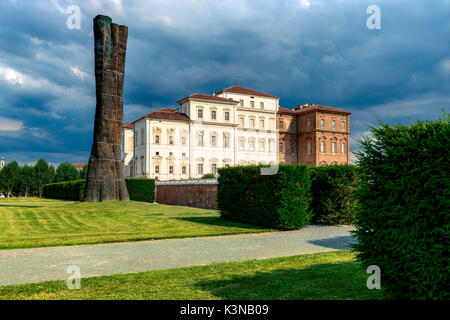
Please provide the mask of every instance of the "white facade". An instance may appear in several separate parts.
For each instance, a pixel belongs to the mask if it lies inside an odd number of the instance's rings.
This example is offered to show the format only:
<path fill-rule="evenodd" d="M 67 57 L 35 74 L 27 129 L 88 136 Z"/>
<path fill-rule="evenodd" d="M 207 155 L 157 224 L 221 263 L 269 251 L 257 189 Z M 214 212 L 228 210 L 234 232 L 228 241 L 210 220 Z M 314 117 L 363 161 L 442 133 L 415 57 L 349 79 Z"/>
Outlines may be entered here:
<path fill-rule="evenodd" d="M 276 116 L 279 106 L 279 99 L 262 93 L 240 87 L 235 86 L 228 89 L 238 88 L 246 93 L 235 93 L 225 90 L 214 95 L 201 95 L 195 94 L 179 101 L 179 109 L 164 109 L 150 113 L 133 123 L 134 129 L 123 127 L 123 160 L 125 177 L 137 177 L 158 178 L 158 180 L 173 180 L 195 178 L 200 178 L 205 174 L 210 173 L 217 174 L 218 169 L 225 166 L 256 164 L 278 164 L 277 146 L 278 132 L 276 126 Z M 130 146 L 130 141 L 134 141 L 134 146 Z"/>

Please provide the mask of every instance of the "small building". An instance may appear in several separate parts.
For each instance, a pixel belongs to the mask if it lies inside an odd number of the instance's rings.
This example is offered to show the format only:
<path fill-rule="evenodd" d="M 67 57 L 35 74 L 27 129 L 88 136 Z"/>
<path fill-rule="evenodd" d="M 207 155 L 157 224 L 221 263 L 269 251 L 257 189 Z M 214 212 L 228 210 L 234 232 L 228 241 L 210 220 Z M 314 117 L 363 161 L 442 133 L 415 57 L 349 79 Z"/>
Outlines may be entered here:
<path fill-rule="evenodd" d="M 295 109 L 279 108 L 277 119 L 279 132 L 279 163 L 300 163 L 312 166 L 339 164 L 350 164 L 350 117 L 351 113 L 342 109 L 314 104 L 305 103 L 297 106 Z"/>
<path fill-rule="evenodd" d="M 83 168 L 84 167 L 88 165 L 88 163 L 74 163 L 73 165 L 77 170 L 81 171 Z"/>

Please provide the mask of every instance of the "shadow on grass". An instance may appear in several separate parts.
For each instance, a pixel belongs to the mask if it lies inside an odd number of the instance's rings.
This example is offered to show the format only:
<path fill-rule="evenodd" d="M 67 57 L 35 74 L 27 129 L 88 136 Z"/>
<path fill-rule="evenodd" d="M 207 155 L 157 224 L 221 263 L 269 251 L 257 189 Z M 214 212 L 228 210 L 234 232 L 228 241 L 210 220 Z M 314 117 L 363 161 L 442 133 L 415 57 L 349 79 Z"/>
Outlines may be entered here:
<path fill-rule="evenodd" d="M 235 276 L 230 279 L 205 281 L 195 284 L 202 290 L 209 291 L 213 295 L 222 299 L 231 300 L 264 300 L 268 299 L 279 300 L 298 300 L 321 299 L 330 300 L 353 299 L 359 299 L 363 300 L 372 299 L 384 299 L 381 290 L 369 290 L 366 286 L 367 276 L 361 269 L 359 264 L 354 262 L 343 262 L 345 263 L 329 264 L 331 263 L 314 265 L 301 269 L 279 269 L 268 272 L 257 272 L 251 275 L 245 276 Z"/>
<path fill-rule="evenodd" d="M 237 227 L 254 229 L 259 230 L 268 230 L 268 228 L 246 224 L 231 221 L 225 220 L 219 217 L 174 217 L 176 218 L 171 218 L 173 219 L 182 220 L 196 223 L 212 225 L 218 226 L 233 227 Z"/>
<path fill-rule="evenodd" d="M 339 236 L 337 237 L 329 238 L 314 240 L 308 240 L 309 243 L 320 246 L 333 249 L 340 250 L 351 249 L 351 243 L 355 243 L 357 241 L 351 236 Z"/>

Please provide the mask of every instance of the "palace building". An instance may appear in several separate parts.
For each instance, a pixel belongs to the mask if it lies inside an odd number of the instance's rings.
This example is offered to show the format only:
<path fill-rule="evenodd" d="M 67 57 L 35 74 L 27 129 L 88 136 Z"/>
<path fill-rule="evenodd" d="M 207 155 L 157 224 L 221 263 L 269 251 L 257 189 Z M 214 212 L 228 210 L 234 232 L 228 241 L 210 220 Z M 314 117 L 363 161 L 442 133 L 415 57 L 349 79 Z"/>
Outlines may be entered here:
<path fill-rule="evenodd" d="M 156 178 L 160 180 L 171 180 L 199 178 L 208 173 L 216 174 L 220 167 L 257 164 L 300 163 L 315 165 L 349 162 L 348 154 L 349 148 L 349 112 L 335 108 L 313 105 L 290 109 L 280 108 L 278 97 L 236 85 L 212 94 L 192 94 L 178 101 L 178 108 L 164 108 L 151 112 L 136 120 L 123 126 L 122 155 L 125 177 L 139 177 Z M 341 126 L 345 120 L 345 132 L 336 129 L 337 125 Z M 331 149 L 324 147 L 322 141 L 327 145 L 331 143 Z"/>

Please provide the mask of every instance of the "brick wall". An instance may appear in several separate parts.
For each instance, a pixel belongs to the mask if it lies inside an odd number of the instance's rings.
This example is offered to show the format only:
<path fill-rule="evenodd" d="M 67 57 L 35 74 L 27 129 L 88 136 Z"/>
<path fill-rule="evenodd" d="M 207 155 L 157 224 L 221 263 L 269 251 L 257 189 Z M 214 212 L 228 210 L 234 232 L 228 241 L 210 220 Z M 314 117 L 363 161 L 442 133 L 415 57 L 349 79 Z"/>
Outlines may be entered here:
<path fill-rule="evenodd" d="M 209 209 L 217 209 L 216 196 L 217 198 L 217 183 L 207 182 L 208 183 L 194 182 L 191 183 L 187 182 L 181 182 L 179 183 L 175 182 L 165 183 L 161 182 L 156 184 L 156 202 L 160 204 L 175 205 Z"/>

